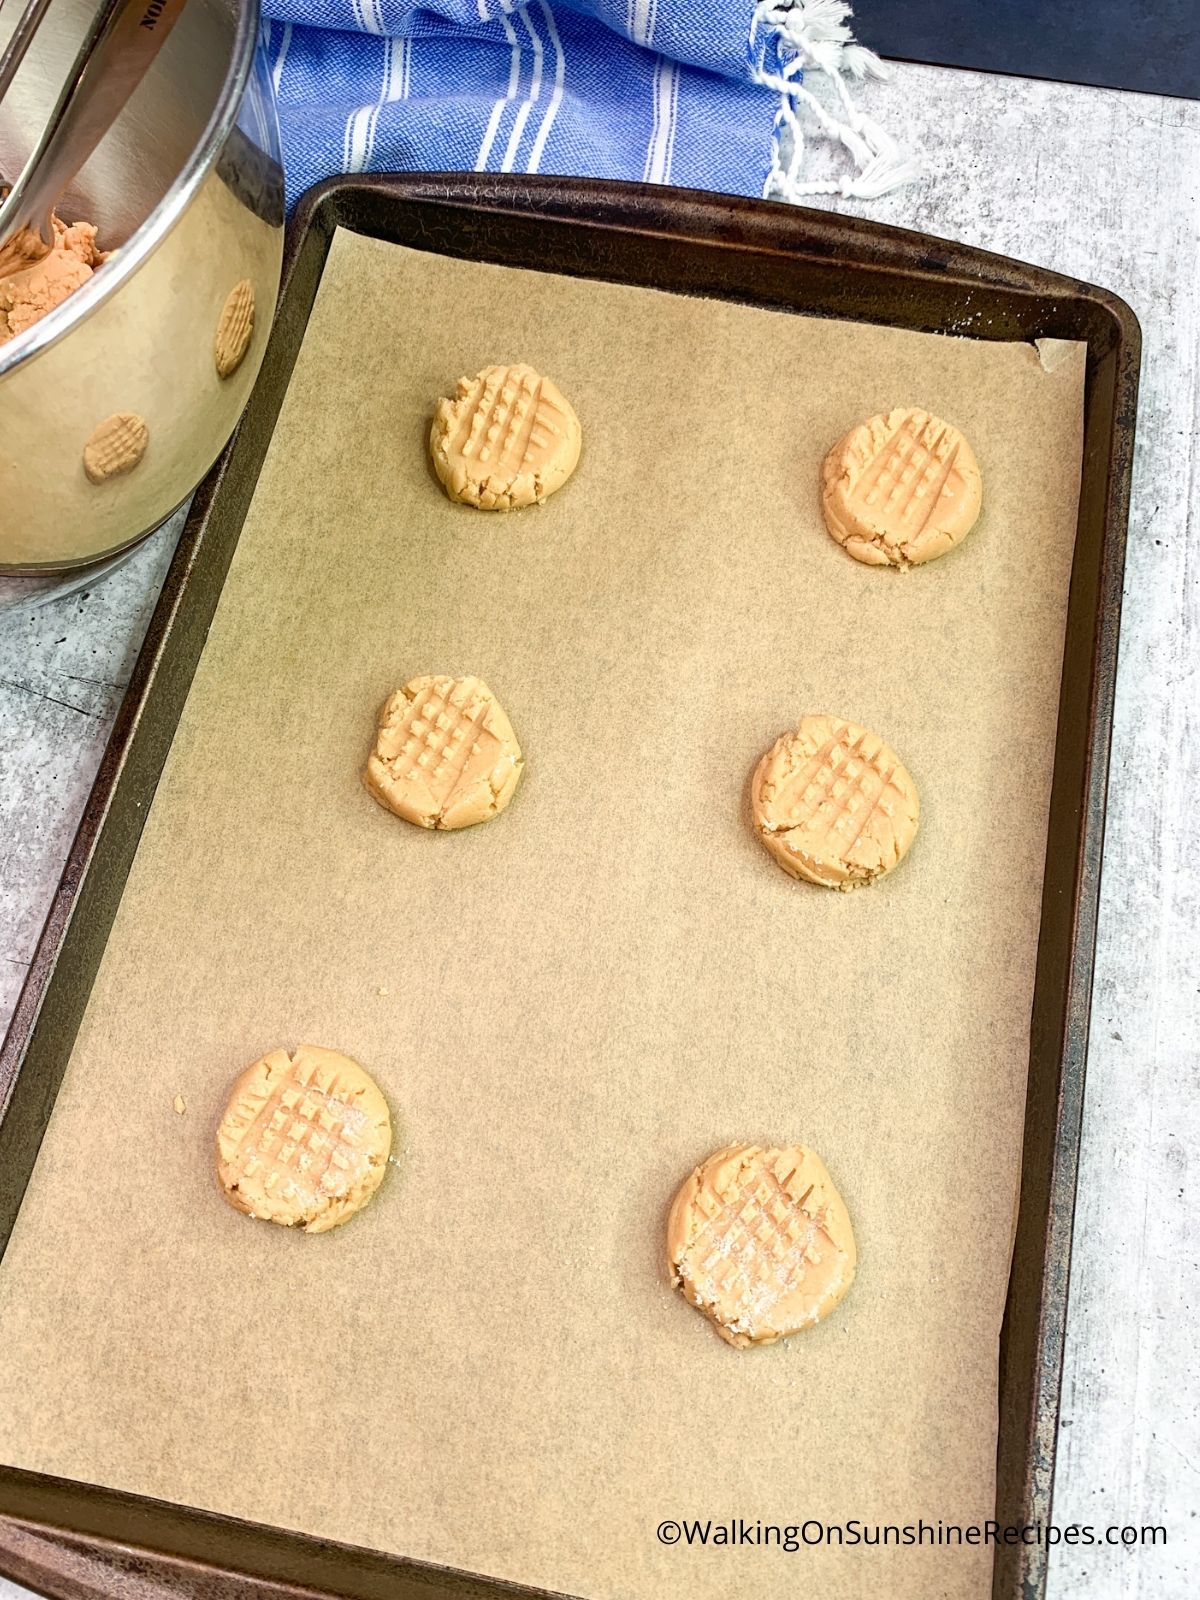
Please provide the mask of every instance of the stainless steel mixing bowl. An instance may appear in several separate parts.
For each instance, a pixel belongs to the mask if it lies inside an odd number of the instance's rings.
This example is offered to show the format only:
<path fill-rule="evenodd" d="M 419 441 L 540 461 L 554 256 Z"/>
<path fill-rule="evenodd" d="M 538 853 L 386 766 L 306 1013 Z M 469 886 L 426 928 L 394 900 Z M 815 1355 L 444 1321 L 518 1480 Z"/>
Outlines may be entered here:
<path fill-rule="evenodd" d="M 58 208 L 63 218 L 98 224 L 100 245 L 118 252 L 59 308 L 0 347 L 0 571 L 53 571 L 90 563 L 139 539 L 160 524 L 196 485 L 233 431 L 261 363 L 279 284 L 283 231 L 283 188 L 270 71 L 258 40 L 259 0 L 190 0 L 159 57 Z M 0 110 L 0 176 L 15 177 L 41 131 L 93 9 L 90 0 L 55 0 Z M 149 443 L 135 468 L 93 483 L 83 468 L 83 448 L 99 424 L 122 412 L 144 419 Z M 249 348 L 235 372 L 222 378 L 214 356 L 218 325 L 231 292 L 246 280 L 252 288 L 255 321 Z M 0 17 L 1 49 L 22 9 L 11 3 Z"/>

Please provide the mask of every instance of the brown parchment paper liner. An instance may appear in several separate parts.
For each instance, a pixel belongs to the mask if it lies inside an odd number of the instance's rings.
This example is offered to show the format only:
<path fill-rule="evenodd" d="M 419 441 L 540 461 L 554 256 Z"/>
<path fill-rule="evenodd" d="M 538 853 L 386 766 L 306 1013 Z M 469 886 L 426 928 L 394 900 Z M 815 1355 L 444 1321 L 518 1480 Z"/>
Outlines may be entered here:
<path fill-rule="evenodd" d="M 986 1595 L 991 1552 L 975 1548 L 667 1548 L 654 1535 L 660 1520 L 979 1523 L 992 1514 L 996 1365 L 1018 1166 L 1047 806 L 1081 448 L 1082 348 L 1047 374 L 1033 349 L 884 330 L 444 259 L 341 233 L 0 1280 L 0 1457 L 9 1462 L 592 1597 L 776 1596 L 801 1583 L 828 1598 Z M 765 1351 L 733 1352 L 667 1285 L 662 1255 L 665 1212 L 685 1171 L 722 1142 L 807 1142 L 822 1154 L 855 1219 L 861 1262 L 853 1292 L 819 1328 Z M 365 1214 L 329 1238 L 298 1237 L 235 1215 L 215 1188 L 211 1134 L 232 1077 L 265 1049 L 307 1039 L 351 1054 L 375 1074 L 399 1117 L 398 1164 Z M 747 821 L 747 779 L 762 750 L 805 711 L 831 711 L 873 727 L 901 753 L 923 795 L 921 834 L 893 877 L 846 897 L 793 882 L 763 852 Z M 859 418 L 901 403 L 921 404 L 966 429 L 985 473 L 985 514 L 960 550 L 910 575 L 859 567 L 823 531 L 818 492 L 821 456 Z M 380 701 L 416 672 L 480 673 L 504 702 L 528 756 L 525 780 L 508 813 L 485 827 L 434 837 L 387 816 L 358 783 Z M 459 376 L 508 359 L 551 373 L 581 415 L 585 453 L 574 479 L 544 507 L 501 517 L 450 505 L 425 460 L 428 415 Z"/>

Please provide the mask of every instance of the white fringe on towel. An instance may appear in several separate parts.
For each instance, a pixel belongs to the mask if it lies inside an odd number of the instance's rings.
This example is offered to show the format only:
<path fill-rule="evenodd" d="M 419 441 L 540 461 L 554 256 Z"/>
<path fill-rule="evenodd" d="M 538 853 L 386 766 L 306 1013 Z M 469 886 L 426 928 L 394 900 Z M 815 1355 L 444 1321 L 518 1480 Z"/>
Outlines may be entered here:
<path fill-rule="evenodd" d="M 846 79 L 889 78 L 890 70 L 872 52 L 856 44 L 846 21 L 851 9 L 846 0 L 757 0 L 750 29 L 750 44 L 754 55 L 753 78 L 780 95 L 772 148 L 772 164 L 763 190 L 764 196 L 796 202 L 814 194 L 839 194 L 847 198 L 874 199 L 915 178 L 921 171 L 919 159 L 903 150 L 875 121 L 856 110 Z M 804 107 L 827 136 L 845 147 L 855 165 L 855 174 L 828 181 L 800 181 L 805 152 L 805 137 L 799 113 Z M 795 80 L 802 71 L 812 81 L 819 72 L 832 83 L 838 100 L 837 114 L 828 110 L 808 85 Z M 768 65 L 768 43 L 773 47 Z"/>

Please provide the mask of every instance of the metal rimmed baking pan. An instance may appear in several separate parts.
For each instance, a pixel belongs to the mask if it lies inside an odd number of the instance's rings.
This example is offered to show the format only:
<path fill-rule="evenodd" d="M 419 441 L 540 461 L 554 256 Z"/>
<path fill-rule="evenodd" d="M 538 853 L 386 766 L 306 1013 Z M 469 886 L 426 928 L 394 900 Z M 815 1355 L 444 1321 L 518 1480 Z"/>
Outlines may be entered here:
<path fill-rule="evenodd" d="M 235 441 L 201 492 L 160 603 L 4 1050 L 0 1163 L 4 1236 L 14 1220 L 239 534 L 337 227 L 446 255 L 549 270 L 927 332 L 961 331 L 992 340 L 1068 339 L 1088 344 L 1081 498 L 1066 633 L 1033 1016 L 1020 1211 L 1001 1353 L 997 1520 L 1006 1525 L 1048 1518 L 1062 1350 L 1139 348 L 1137 325 L 1126 307 L 1102 291 L 966 248 L 843 219 L 716 197 L 548 181 L 412 177 L 331 183 L 313 192 L 297 218 L 289 254 L 285 295 L 258 389 Z M 508 1594 L 507 1585 L 441 1572 L 107 1492 L 7 1471 L 0 1475 L 0 1509 L 15 1516 L 126 1542 L 272 1579 L 315 1582 L 350 1595 L 398 1592 Z M 998 1550 L 993 1591 L 999 1598 L 1037 1593 L 1044 1579 L 1044 1551 L 1017 1545 Z"/>

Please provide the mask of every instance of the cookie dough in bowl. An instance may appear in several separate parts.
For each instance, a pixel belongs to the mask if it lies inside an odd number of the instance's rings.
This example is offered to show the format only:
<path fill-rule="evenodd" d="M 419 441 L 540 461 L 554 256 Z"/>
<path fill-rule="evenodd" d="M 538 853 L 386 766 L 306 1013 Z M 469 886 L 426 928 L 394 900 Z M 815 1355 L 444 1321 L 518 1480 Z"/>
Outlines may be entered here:
<path fill-rule="evenodd" d="M 68 226 L 54 213 L 51 218 L 54 242 L 47 254 L 29 266 L 0 279 L 0 344 L 22 332 L 58 306 L 91 277 L 95 269 L 108 260 L 112 252 L 99 250 L 96 243 L 97 227 L 82 220 Z"/>
<path fill-rule="evenodd" d="M 862 563 L 907 568 L 942 556 L 965 538 L 979 516 L 982 498 L 981 474 L 971 446 L 958 428 L 918 408 L 900 408 L 873 417 L 856 427 L 833 447 L 824 461 L 822 505 L 828 532 L 849 554 Z"/>
<path fill-rule="evenodd" d="M 317 1234 L 340 1225 L 365 1206 L 383 1180 L 393 1139 L 387 1103 L 375 1082 L 357 1062 L 339 1052 L 303 1044 L 293 1054 L 278 1048 L 246 1068 L 234 1085 L 217 1134 L 217 1173 L 224 1195 L 235 1208 L 254 1217 Z"/>
<path fill-rule="evenodd" d="M 737 1348 L 769 1343 L 813 1325 L 835 1308 L 853 1283 L 857 1249 L 848 1213 L 821 1158 L 803 1146 L 765 1147 L 744 1143 L 719 1149 L 691 1173 L 679 1190 L 669 1214 L 667 1232 L 668 1264 L 672 1281 L 690 1303 L 711 1319 L 722 1338 Z"/>
<path fill-rule="evenodd" d="M 920 806 L 915 783 L 895 752 L 876 734 L 855 724 L 828 715 L 805 716 L 796 731 L 780 737 L 760 760 L 751 781 L 751 805 L 754 827 L 767 850 L 787 873 L 823 887 L 852 889 L 894 870 L 907 852 L 917 832 Z"/>
<path fill-rule="evenodd" d="M 415 678 L 388 698 L 379 715 L 376 743 L 362 776 L 366 788 L 381 805 L 407 821 L 425 828 L 447 830 L 463 828 L 493 818 L 508 806 L 523 771 L 523 755 L 509 719 L 487 684 L 481 678 L 428 675 Z"/>
<path fill-rule="evenodd" d="M 553 382 L 526 365 L 490 365 L 472 379 L 460 378 L 454 397 L 439 400 L 429 439 L 434 469 L 450 499 L 486 510 L 508 510 L 543 501 L 564 484 L 576 467 L 581 450 L 581 428 L 575 412 Z"/>

